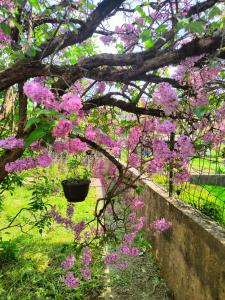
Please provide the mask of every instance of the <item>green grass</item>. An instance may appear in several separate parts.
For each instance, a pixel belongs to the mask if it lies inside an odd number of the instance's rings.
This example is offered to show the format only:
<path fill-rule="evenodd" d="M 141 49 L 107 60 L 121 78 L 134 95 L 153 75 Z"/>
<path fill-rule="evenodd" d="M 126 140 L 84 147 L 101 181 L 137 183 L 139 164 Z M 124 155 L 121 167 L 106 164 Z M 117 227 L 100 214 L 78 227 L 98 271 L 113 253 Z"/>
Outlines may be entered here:
<path fill-rule="evenodd" d="M 225 225 L 225 187 L 218 186 L 204 185 L 197 185 L 189 183 L 185 183 L 178 185 L 174 185 L 174 197 L 178 198 L 191 205 L 198 209 L 208 216 L 214 219 L 220 223 Z M 168 178 L 164 175 L 154 175 L 152 178 L 155 183 L 160 185 L 167 189 L 168 189 Z"/>
<path fill-rule="evenodd" d="M 60 279 L 63 274 L 60 264 L 67 254 L 74 250 L 73 239 L 72 234 L 58 225 L 54 225 L 51 229 L 44 232 L 41 236 L 36 229 L 29 234 L 22 234 L 18 228 L 13 228 L 2 235 L 3 240 L 12 240 L 9 243 L 9 248 L 16 246 L 17 251 L 15 260 L 10 257 L 10 248 L 4 262 L 2 256 L 0 256 L 0 262 L 2 265 L 0 273 L 0 300 L 21 300 L 68 299 L 88 299 L 81 295 L 75 290 L 66 287 Z M 11 196 L 7 194 L 4 204 L 4 209 L 1 215 L 0 226 L 1 228 L 8 224 L 8 218 L 13 216 L 17 211 L 28 203 L 31 192 L 26 188 L 22 187 L 16 189 L 15 193 Z M 88 196 L 84 202 L 75 204 L 75 208 L 74 221 L 89 220 L 92 218 L 96 201 L 96 193 L 94 188 L 90 188 Z M 49 198 L 51 204 L 54 204 L 60 212 L 65 213 L 67 202 L 65 198 L 62 196 L 53 196 Z M 95 294 L 99 288 L 96 283 L 96 289 L 92 287 L 92 293 Z M 83 290 L 87 292 L 88 287 L 84 282 Z"/>
<path fill-rule="evenodd" d="M 191 164 L 191 168 L 192 172 L 196 171 L 198 173 L 202 173 L 212 174 L 225 173 L 224 164 L 223 160 L 219 159 L 217 163 L 215 162 L 215 158 L 212 158 L 207 157 L 203 158 L 196 158 L 192 159 Z"/>

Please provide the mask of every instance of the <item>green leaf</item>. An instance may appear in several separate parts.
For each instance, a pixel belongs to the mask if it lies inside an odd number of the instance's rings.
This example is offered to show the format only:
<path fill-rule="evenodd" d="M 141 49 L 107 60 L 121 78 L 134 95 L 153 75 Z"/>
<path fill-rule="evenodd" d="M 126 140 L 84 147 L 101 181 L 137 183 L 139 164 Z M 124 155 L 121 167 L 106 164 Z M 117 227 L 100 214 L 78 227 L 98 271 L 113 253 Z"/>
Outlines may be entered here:
<path fill-rule="evenodd" d="M 36 55 L 36 51 L 34 47 L 31 47 L 27 50 L 26 55 L 29 57 L 34 57 Z"/>
<path fill-rule="evenodd" d="M 40 11 L 40 9 L 41 9 L 39 4 L 37 0 L 28 0 L 30 4 L 34 7 L 36 7 L 34 8 L 38 11 Z"/>
<path fill-rule="evenodd" d="M 58 112 L 57 112 L 53 110 L 48 110 L 42 109 L 36 112 L 37 117 L 38 116 L 43 115 L 51 116 L 55 116 L 58 115 Z"/>
<path fill-rule="evenodd" d="M 152 39 L 147 39 L 149 40 L 145 41 L 145 47 L 147 48 L 151 48 L 152 47 L 154 43 Z"/>
<path fill-rule="evenodd" d="M 146 15 L 146 14 L 141 6 L 136 6 L 135 10 L 142 16 L 140 17 L 145 17 Z"/>
<path fill-rule="evenodd" d="M 44 137 L 49 131 L 49 126 L 45 124 L 43 125 L 42 125 L 36 129 L 32 132 L 31 133 L 26 139 L 25 141 L 25 145 L 26 147 L 33 143 L 33 142 L 38 140 Z"/>
<path fill-rule="evenodd" d="M 150 31 L 147 29 L 145 30 L 142 32 L 141 31 L 140 37 L 143 42 L 148 41 L 146 40 L 150 39 Z"/>
<path fill-rule="evenodd" d="M 40 123 L 41 119 L 37 117 L 34 117 L 32 118 L 27 121 L 25 129 L 27 129 L 34 124 Z"/>
<path fill-rule="evenodd" d="M 221 15 L 222 13 L 222 11 L 216 6 L 214 6 L 209 13 L 209 19 L 211 19 L 215 17 L 217 15 Z"/>
<path fill-rule="evenodd" d="M 200 107 L 195 107 L 194 106 L 193 111 L 198 118 L 202 118 L 207 111 L 208 111 L 208 107 L 206 106 L 198 106 Z"/>
<path fill-rule="evenodd" d="M 189 31 L 199 33 L 204 33 L 204 31 L 203 22 L 197 21 L 192 21 L 192 22 L 188 24 L 187 29 L 188 27 Z"/>
<path fill-rule="evenodd" d="M 10 34 L 11 33 L 11 29 L 10 29 L 9 25 L 6 24 L 6 23 L 2 23 L 1 22 L 0 27 L 6 34 Z"/>

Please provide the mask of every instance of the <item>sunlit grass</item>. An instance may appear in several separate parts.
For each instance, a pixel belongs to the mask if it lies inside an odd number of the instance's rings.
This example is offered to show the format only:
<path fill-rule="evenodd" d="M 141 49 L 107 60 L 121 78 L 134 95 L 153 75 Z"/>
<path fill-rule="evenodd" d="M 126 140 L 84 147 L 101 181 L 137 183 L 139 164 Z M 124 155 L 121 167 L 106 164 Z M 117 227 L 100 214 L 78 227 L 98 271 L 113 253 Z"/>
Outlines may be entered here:
<path fill-rule="evenodd" d="M 179 185 L 174 185 L 173 189 L 173 193 L 174 197 L 180 199 L 189 204 L 200 210 L 217 221 L 221 223 L 225 224 L 225 187 L 218 186 L 204 185 L 198 185 L 192 184 L 187 182 Z M 168 190 L 168 178 L 164 175 L 156 174 L 152 176 L 152 181 Z"/>
<path fill-rule="evenodd" d="M 28 234 L 22 234 L 18 228 L 13 228 L 2 235 L 4 240 L 11 240 L 18 250 L 16 254 L 16 260 L 12 260 L 1 262 L 0 281 L 0 300 L 22 300 L 67 299 L 71 300 L 80 299 L 75 290 L 67 288 L 61 281 L 62 271 L 60 266 L 61 262 L 69 252 L 74 251 L 73 240 L 73 236 L 70 232 L 58 225 L 54 225 L 49 229 L 44 232 L 41 236 L 37 230 L 32 231 Z M 6 226 L 9 221 L 8 219 L 16 214 L 18 210 L 28 204 L 31 193 L 27 187 L 21 187 L 16 189 L 12 196 L 8 193 L 4 203 L 4 209 L 1 214 L 0 227 Z M 95 188 L 91 187 L 88 196 L 84 202 L 74 204 L 75 208 L 74 221 L 77 222 L 81 220 L 90 220 L 93 216 L 96 199 L 96 193 Z M 48 199 L 51 204 L 56 206 L 57 210 L 64 214 L 66 213 L 67 201 L 60 192 L 58 196 L 52 196 Z"/>

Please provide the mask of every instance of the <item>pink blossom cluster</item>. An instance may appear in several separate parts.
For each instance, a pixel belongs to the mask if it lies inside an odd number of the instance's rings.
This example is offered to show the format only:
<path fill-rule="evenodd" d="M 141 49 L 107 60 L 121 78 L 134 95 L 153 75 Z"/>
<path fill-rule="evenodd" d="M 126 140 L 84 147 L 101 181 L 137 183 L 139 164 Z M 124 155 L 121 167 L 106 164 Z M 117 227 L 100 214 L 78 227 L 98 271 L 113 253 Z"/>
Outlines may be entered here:
<path fill-rule="evenodd" d="M 107 45 L 107 46 L 111 44 L 111 43 L 116 41 L 115 37 L 114 37 L 111 35 L 104 35 L 100 37 L 100 40 L 105 44 L 103 45 Z"/>
<path fill-rule="evenodd" d="M 167 231 L 170 227 L 171 229 L 172 224 L 165 219 L 166 218 L 162 218 L 160 219 L 159 219 L 155 221 L 150 225 L 150 229 L 154 231 L 155 232 L 161 233 L 162 232 Z"/>
<path fill-rule="evenodd" d="M 47 109 L 52 108 L 57 108 L 58 106 L 55 101 L 55 96 L 50 90 L 50 89 L 42 85 L 42 83 L 37 79 L 38 80 L 28 81 L 26 82 L 23 87 L 24 94 L 35 102 L 40 103 L 45 105 Z"/>
<path fill-rule="evenodd" d="M 106 88 L 106 86 L 105 82 L 101 81 L 97 83 L 96 92 L 96 93 L 101 94 L 103 94 Z"/>
<path fill-rule="evenodd" d="M 119 247 L 119 252 L 123 254 L 128 256 L 132 256 L 134 257 L 139 255 L 139 249 L 136 247 L 129 247 L 128 245 L 124 245 L 124 244 Z"/>
<path fill-rule="evenodd" d="M 151 175 L 155 174 L 156 173 L 160 174 L 161 172 L 162 174 L 164 163 L 164 159 L 160 157 L 156 157 L 154 158 L 150 161 L 146 167 L 146 171 Z"/>
<path fill-rule="evenodd" d="M 160 123 L 159 122 L 157 126 L 156 127 L 156 131 L 157 131 L 162 134 L 169 134 L 173 132 L 175 132 L 176 128 L 176 124 L 170 120 L 165 120 L 164 122 Z"/>
<path fill-rule="evenodd" d="M 101 182 L 104 187 L 108 187 L 109 182 L 108 181 L 107 179 L 109 178 L 112 180 L 116 178 L 118 173 L 116 166 L 109 161 L 107 161 L 103 159 L 100 159 L 96 161 L 93 167 L 93 175 L 98 178 L 99 178 Z"/>
<path fill-rule="evenodd" d="M 77 223 L 74 223 L 72 220 L 73 208 L 69 207 L 67 207 L 67 217 L 64 217 L 61 215 L 53 208 L 48 212 L 51 217 L 53 218 L 56 223 L 61 225 L 65 227 L 67 229 L 71 229 L 74 235 L 74 239 L 76 240 L 80 239 L 81 232 L 85 229 L 86 225 L 84 221 L 81 221 Z"/>
<path fill-rule="evenodd" d="M 172 154 L 169 148 L 168 147 L 167 143 L 163 140 L 162 140 L 157 137 L 156 137 L 152 139 L 152 145 L 153 153 L 155 157 L 158 157 L 162 159 L 166 159 L 170 158 Z"/>
<path fill-rule="evenodd" d="M 87 247 L 83 249 L 82 259 L 83 263 L 83 268 L 80 269 L 81 273 L 84 280 L 87 280 L 91 278 L 91 272 L 89 268 L 92 258 L 90 249 Z M 79 284 L 79 280 L 77 277 L 76 278 L 72 272 L 67 272 L 66 276 L 65 277 L 65 284 L 69 287 L 76 288 Z M 66 257 L 66 258 L 61 264 L 62 268 L 66 271 L 70 270 L 74 265 L 75 261 L 75 256 L 72 254 L 71 254 Z"/>
<path fill-rule="evenodd" d="M 67 207 L 67 212 L 66 210 L 67 214 L 67 218 L 72 219 L 72 218 L 74 214 L 74 208 L 73 204 L 68 204 Z"/>
<path fill-rule="evenodd" d="M 84 142 L 80 141 L 80 139 L 79 138 L 75 138 L 64 142 L 58 141 L 55 142 L 53 146 L 54 150 L 57 152 L 61 152 L 65 151 L 71 153 L 76 153 L 83 152 L 88 150 L 87 144 Z"/>
<path fill-rule="evenodd" d="M 74 235 L 75 239 L 79 239 L 80 237 L 81 232 L 85 229 L 85 225 L 86 226 L 84 221 L 81 221 L 75 224 L 72 224 L 71 222 L 71 227 L 74 233 Z"/>
<path fill-rule="evenodd" d="M 181 171 L 176 173 L 175 175 L 174 182 L 178 184 L 181 183 L 189 181 L 191 177 L 191 175 L 186 168 L 183 168 Z"/>
<path fill-rule="evenodd" d="M 80 81 L 76 81 L 71 87 L 71 92 L 76 95 L 77 94 L 81 96 L 84 92 L 84 90 L 85 90 L 82 82 Z"/>
<path fill-rule="evenodd" d="M 188 157 L 189 159 L 194 153 L 194 148 L 192 143 L 189 137 L 184 135 L 183 135 L 179 137 L 174 147 L 175 151 L 177 151 L 176 156 L 180 158 L 183 161 L 188 161 Z"/>
<path fill-rule="evenodd" d="M 2 140 L 0 140 L 0 148 L 9 149 L 19 148 L 23 148 L 24 146 L 24 140 L 20 138 L 16 138 L 12 136 L 10 137 L 8 137 Z"/>
<path fill-rule="evenodd" d="M 10 36 L 0 29 L 0 47 L 1 49 L 4 45 L 5 46 L 11 42 L 11 38 Z"/>
<path fill-rule="evenodd" d="M 81 98 L 79 96 L 72 94 L 74 93 L 69 92 L 69 93 L 63 95 L 62 98 L 63 102 L 60 104 L 60 108 L 67 112 L 71 114 L 78 114 L 82 107 L 83 106 L 81 102 Z"/>
<path fill-rule="evenodd" d="M 156 119 L 152 118 L 150 119 L 145 119 L 143 123 L 143 127 L 145 132 L 147 133 L 151 133 L 154 132 L 158 123 Z"/>
<path fill-rule="evenodd" d="M 41 145 L 41 141 L 37 141 L 33 142 L 30 146 L 31 150 L 36 151 L 41 151 L 43 152 L 41 153 L 46 152 L 47 149 Z"/>
<path fill-rule="evenodd" d="M 92 141 L 94 141 L 96 136 L 98 135 L 100 131 L 99 129 L 95 129 L 90 125 L 88 125 L 85 132 L 85 137 L 88 139 Z"/>
<path fill-rule="evenodd" d="M 142 134 L 142 130 L 140 126 L 138 125 L 135 126 L 131 128 L 129 133 L 128 138 L 127 144 L 129 149 L 132 151 L 134 150 L 140 141 Z"/>
<path fill-rule="evenodd" d="M 75 277 L 72 272 L 69 272 L 66 274 L 65 281 L 66 286 L 74 288 L 77 288 L 79 284 L 79 282 L 78 278 Z"/>
<path fill-rule="evenodd" d="M 193 106 L 197 106 L 208 105 L 209 103 L 209 99 L 208 99 L 206 91 L 204 89 L 200 89 L 197 94 L 197 95 L 193 100 L 192 98 L 191 105 Z"/>
<path fill-rule="evenodd" d="M 43 167 L 43 168 L 47 167 L 51 164 L 52 160 L 51 157 L 45 154 L 43 154 L 34 158 L 30 157 L 25 158 L 21 159 L 18 159 L 5 165 L 5 170 L 10 173 L 13 172 L 21 172 L 25 170 L 34 168 L 38 166 Z"/>
<path fill-rule="evenodd" d="M 52 135 L 57 138 L 64 138 L 68 136 L 71 132 L 73 127 L 72 122 L 66 119 L 60 119 L 56 126 L 53 128 Z"/>
<path fill-rule="evenodd" d="M 111 252 L 111 253 L 105 256 L 104 261 L 105 264 L 109 264 L 110 265 L 116 263 L 118 259 L 118 255 L 117 252 Z"/>
<path fill-rule="evenodd" d="M 121 26 L 122 27 L 117 26 L 115 27 L 115 31 L 119 36 L 122 42 L 124 42 L 125 47 L 128 47 L 133 45 L 137 42 L 137 38 L 140 31 L 140 29 L 139 28 L 134 26 L 133 24 L 126 23 Z"/>
<path fill-rule="evenodd" d="M 10 11 L 11 10 L 14 8 L 14 4 L 13 1 L 9 0 L 0 0 L 0 8 L 1 6 Z"/>
<path fill-rule="evenodd" d="M 61 265 L 64 270 L 66 271 L 72 268 L 74 264 L 75 260 L 75 256 L 73 254 L 69 254 L 71 255 L 68 255 L 64 261 L 62 261 Z"/>
<path fill-rule="evenodd" d="M 169 115 L 175 112 L 178 108 L 178 99 L 176 93 L 176 89 L 172 87 L 169 83 L 165 82 L 158 84 L 152 96 L 152 99 L 154 103 L 160 106 L 161 106 L 165 113 L 165 114 Z"/>
<path fill-rule="evenodd" d="M 128 157 L 128 162 L 129 166 L 136 168 L 140 167 L 141 163 L 141 161 L 138 155 L 134 153 L 131 153 Z"/>
<path fill-rule="evenodd" d="M 135 198 L 131 200 L 130 206 L 133 210 L 140 209 L 144 207 L 144 202 L 142 197 L 135 197 Z"/>

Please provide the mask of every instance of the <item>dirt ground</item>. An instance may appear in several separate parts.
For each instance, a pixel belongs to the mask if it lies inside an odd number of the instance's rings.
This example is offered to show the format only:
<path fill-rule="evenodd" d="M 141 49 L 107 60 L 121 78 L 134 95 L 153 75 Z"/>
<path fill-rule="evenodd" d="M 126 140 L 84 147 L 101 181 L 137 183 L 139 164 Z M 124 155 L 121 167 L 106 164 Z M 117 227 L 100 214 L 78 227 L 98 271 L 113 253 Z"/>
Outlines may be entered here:
<path fill-rule="evenodd" d="M 164 281 L 160 276 L 156 263 L 150 253 L 147 253 L 142 256 L 129 258 L 129 265 L 128 269 L 124 270 L 118 270 L 118 268 L 111 268 L 107 270 L 109 274 L 109 278 L 107 282 L 107 286 L 103 294 L 101 299 L 108 300 L 114 299 L 117 300 L 171 300 L 170 296 L 169 298 L 170 293 Z"/>

